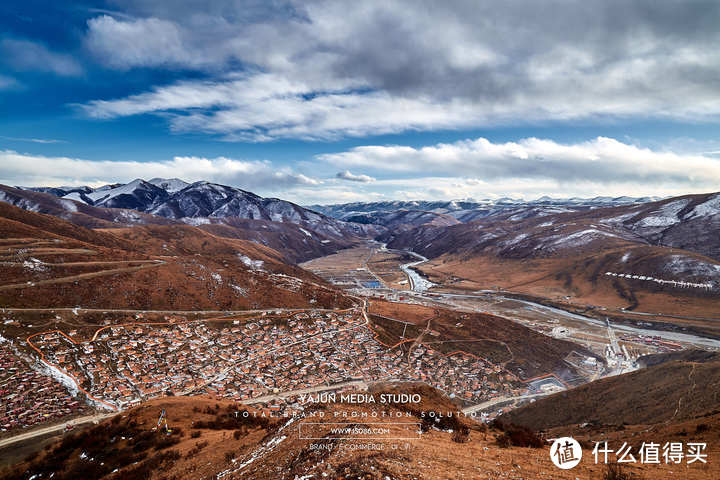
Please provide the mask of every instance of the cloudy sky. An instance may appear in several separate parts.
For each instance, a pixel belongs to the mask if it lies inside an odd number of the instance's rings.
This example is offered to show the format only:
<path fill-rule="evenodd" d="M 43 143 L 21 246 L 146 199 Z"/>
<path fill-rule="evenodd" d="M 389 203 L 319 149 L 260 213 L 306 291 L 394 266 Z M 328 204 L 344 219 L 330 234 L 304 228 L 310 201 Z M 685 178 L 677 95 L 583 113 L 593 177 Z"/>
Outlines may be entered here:
<path fill-rule="evenodd" d="M 307 204 L 371 200 L 616 195 L 667 195 L 720 190 L 720 3 L 716 1 L 671 0 L 421 1 L 150 0 L 46 2 L 8 0 L 0 4 L 0 183 L 19 185 L 95 185 L 138 178 L 178 177 L 187 181 L 210 180 Z"/>

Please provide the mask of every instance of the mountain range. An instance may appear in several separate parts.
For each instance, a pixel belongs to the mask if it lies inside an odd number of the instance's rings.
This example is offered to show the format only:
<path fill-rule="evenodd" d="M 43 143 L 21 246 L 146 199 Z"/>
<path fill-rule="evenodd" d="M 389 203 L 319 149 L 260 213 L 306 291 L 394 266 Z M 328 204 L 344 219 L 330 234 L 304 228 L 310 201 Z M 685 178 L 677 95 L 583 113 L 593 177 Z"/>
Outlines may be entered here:
<path fill-rule="evenodd" d="M 416 211 L 446 215 L 465 222 L 508 211 L 522 211 L 534 208 L 540 212 L 551 213 L 559 213 L 567 211 L 577 211 L 605 207 L 640 204 L 659 200 L 659 197 L 642 197 L 638 198 L 625 196 L 617 197 L 600 196 L 592 198 L 553 198 L 544 196 L 534 200 L 515 199 L 507 197 L 497 199 L 434 201 L 400 201 L 358 202 L 342 204 L 322 205 L 312 205 L 308 208 L 342 220 L 366 222 L 362 220 L 364 217 L 375 218 L 381 217 L 382 213 L 393 213 L 401 211 Z"/>
<path fill-rule="evenodd" d="M 30 211 L 54 215 L 82 226 L 93 228 L 114 228 L 137 225 L 191 225 L 220 236 L 248 240 L 282 251 L 290 262 L 299 262 L 331 253 L 349 246 L 362 239 L 375 236 L 385 230 L 383 226 L 344 222 L 279 199 L 265 198 L 240 189 L 206 182 L 187 183 L 177 179 L 154 179 L 149 182 L 137 179 L 127 184 L 112 184 L 93 189 L 89 187 L 48 187 L 16 188 L 0 185 L 0 200 Z"/>
<path fill-rule="evenodd" d="M 262 197 L 242 189 L 206 182 L 187 183 L 179 179 L 155 179 L 99 187 L 17 188 L 0 186 L 0 199 L 31 211 L 55 215 L 77 224 L 95 229 L 140 225 L 190 225 L 217 236 L 251 241 L 277 250 L 289 262 L 298 263 L 372 240 L 386 243 L 389 248 L 415 251 L 431 260 L 418 268 L 437 285 L 469 289 L 501 288 L 545 298 L 572 298 L 579 303 L 606 307 L 613 310 L 664 311 L 669 314 L 705 317 L 718 313 L 715 291 L 720 287 L 720 239 L 715 233 L 720 227 L 720 194 L 688 195 L 660 200 L 651 198 L 611 197 L 556 199 L 545 197 L 532 201 L 517 200 L 381 202 L 305 207 L 279 199 Z"/>

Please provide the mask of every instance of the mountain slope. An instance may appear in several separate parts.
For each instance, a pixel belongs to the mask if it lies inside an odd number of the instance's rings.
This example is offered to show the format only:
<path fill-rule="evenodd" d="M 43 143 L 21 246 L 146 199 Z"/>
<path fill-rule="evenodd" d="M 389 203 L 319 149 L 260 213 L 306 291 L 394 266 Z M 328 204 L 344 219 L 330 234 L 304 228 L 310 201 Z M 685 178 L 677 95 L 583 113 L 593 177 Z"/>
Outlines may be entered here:
<path fill-rule="evenodd" d="M 522 199 L 502 198 L 498 199 L 435 201 L 394 201 L 372 202 L 357 202 L 344 204 L 322 205 L 312 205 L 308 208 L 339 219 L 344 219 L 354 215 L 365 214 L 389 213 L 403 210 L 431 212 L 450 215 L 463 221 L 462 217 L 476 219 L 507 210 L 538 207 L 543 208 L 553 207 L 558 208 L 564 207 L 573 210 L 584 210 L 601 207 L 636 204 L 657 200 L 657 198 L 608 197 L 555 199 L 548 197 L 543 197 L 536 200 L 527 201 Z"/>
<path fill-rule="evenodd" d="M 45 308 L 82 306 L 95 308 L 197 310 L 236 310 L 265 307 L 290 307 L 315 305 L 332 307 L 349 305 L 348 299 L 312 274 L 286 262 L 283 255 L 267 247 L 248 241 L 218 237 L 197 228 L 185 225 L 152 225 L 100 231 L 86 229 L 52 216 L 30 212 L 5 204 L 0 204 L 0 255 L 4 261 L 0 267 L 0 302 L 3 306 Z"/>
<path fill-rule="evenodd" d="M 379 238 L 391 248 L 412 250 L 432 260 L 419 268 L 433 281 L 441 285 L 474 290 L 496 288 L 547 298 L 571 300 L 574 304 L 649 312 L 659 312 L 676 316 L 712 318 L 720 312 L 720 304 L 717 300 L 720 290 L 720 237 L 714 234 L 720 224 L 719 194 L 687 196 L 644 204 L 527 217 L 507 212 L 472 222 L 445 227 L 425 225 L 406 231 L 388 232 Z M 706 322 L 706 327 L 717 331 L 717 326 Z"/>
<path fill-rule="evenodd" d="M 299 223 L 264 220 L 251 220 L 235 217 L 208 217 L 172 219 L 128 209 L 97 207 L 67 198 L 59 198 L 52 194 L 14 188 L 0 185 L 0 201 L 34 212 L 49 214 L 81 226 L 91 228 L 121 228 L 137 225 L 192 225 L 219 236 L 250 241 L 275 249 L 283 253 L 287 261 L 297 263 L 333 253 L 340 249 L 350 246 L 365 234 L 364 227 L 372 231 L 375 227 L 341 222 L 331 219 L 325 223 L 325 217 L 317 217 L 306 216 L 307 220 L 298 219 Z M 120 199 L 125 198 L 120 194 L 112 199 Z"/>
<path fill-rule="evenodd" d="M 456 406 L 442 393 L 421 385 L 389 384 L 354 393 L 377 396 L 385 394 L 420 394 L 420 403 L 358 404 L 339 402 L 307 407 L 298 416 L 273 418 L 270 411 L 205 397 L 171 397 L 149 401 L 81 432 L 71 433 L 16 467 L 0 473 L 1 480 L 47 478 L 52 473 L 55 480 L 68 480 L 77 478 L 112 479 L 212 478 L 226 480 L 262 479 L 283 480 L 339 479 L 358 480 L 406 480 L 536 478 L 596 480 L 605 477 L 606 467 L 594 463 L 590 447 L 585 449 L 582 462 L 570 471 L 559 470 L 551 462 L 548 448 L 539 437 L 527 431 L 494 425 L 483 425 L 459 414 Z M 718 469 L 712 461 L 706 466 L 634 464 L 623 467 L 637 478 L 681 478 L 695 480 L 714 478 Z M 331 429 L 340 427 L 360 430 L 374 428 L 382 418 L 393 420 L 380 424 L 391 435 L 403 435 L 402 441 L 349 440 Z M 167 414 L 170 435 L 152 430 L 162 410 Z M 302 432 L 312 432 L 318 439 L 307 438 Z M 355 419 L 346 418 L 347 412 L 355 412 Z M 711 455 L 717 454 L 710 439 Z M 403 423 L 412 427 L 403 431 Z"/>
<path fill-rule="evenodd" d="M 606 378 L 546 397 L 502 415 L 499 420 L 528 427 L 534 430 L 543 430 L 586 423 L 605 425 L 638 424 L 659 424 L 672 421 L 676 422 L 715 413 L 720 409 L 720 360 L 716 357 L 705 358 L 703 362 L 673 361 L 663 363 L 622 375 Z"/>
<path fill-rule="evenodd" d="M 101 188 L 85 195 L 80 195 L 80 200 L 85 201 L 90 200 L 89 204 L 110 208 L 125 208 L 143 211 L 151 210 L 156 205 L 161 203 L 167 199 L 170 195 L 164 190 L 139 178 L 127 184 L 108 189 Z"/>
<path fill-rule="evenodd" d="M 161 217 L 180 220 L 189 219 L 228 218 L 240 218 L 297 224 L 337 240 L 350 236 L 374 236 L 382 230 L 380 227 L 347 223 L 307 209 L 293 203 L 275 198 L 264 198 L 252 193 L 238 188 L 201 181 L 190 184 L 178 179 L 155 178 L 147 182 L 139 178 L 127 184 L 108 185 L 95 189 L 80 187 L 71 189 L 55 188 L 36 188 L 32 190 L 45 192 L 98 207 L 131 209 Z"/>
<path fill-rule="evenodd" d="M 710 194 L 690 195 L 637 205 L 596 209 L 578 212 L 544 213 L 540 216 L 531 212 L 501 212 L 476 221 L 446 228 L 424 225 L 400 235 L 389 232 L 382 237 L 391 247 L 411 249 L 429 257 L 438 256 L 445 253 L 475 253 L 488 250 L 499 256 L 511 258 L 546 257 L 555 255 L 564 250 L 592 244 L 597 240 L 613 246 L 634 243 L 681 248 L 720 260 L 720 238 L 713 234 L 720 225 L 720 192 Z"/>

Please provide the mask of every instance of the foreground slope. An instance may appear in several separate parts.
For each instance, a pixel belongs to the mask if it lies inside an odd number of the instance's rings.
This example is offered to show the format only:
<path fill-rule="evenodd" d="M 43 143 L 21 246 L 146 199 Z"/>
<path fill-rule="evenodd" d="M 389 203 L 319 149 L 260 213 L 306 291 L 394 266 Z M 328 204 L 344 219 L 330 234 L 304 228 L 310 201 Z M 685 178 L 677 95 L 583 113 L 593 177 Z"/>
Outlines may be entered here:
<path fill-rule="evenodd" d="M 67 434 L 63 440 L 30 457 L 22 464 L 0 473 L 2 480 L 39 478 L 68 479 L 84 478 L 103 479 L 258 479 L 281 480 L 306 479 L 346 479 L 401 480 L 539 478 L 597 480 L 605 477 L 607 466 L 594 463 L 590 448 L 585 447 L 582 463 L 570 471 L 559 470 L 551 463 L 548 444 L 531 432 L 515 427 L 487 426 L 459 414 L 456 406 L 441 393 L 421 385 L 403 384 L 385 384 L 357 394 L 378 396 L 382 394 L 419 394 L 421 399 L 419 403 L 351 404 L 343 401 L 310 406 L 289 417 L 272 417 L 269 411 L 206 397 L 172 397 L 154 400 L 118 415 L 82 432 Z M 694 480 L 714 478 L 718 467 L 711 465 L 626 465 L 623 470 L 638 479 L 679 478 Z M 382 424 L 388 429 L 386 436 L 408 436 L 403 441 L 383 440 L 379 437 L 371 441 L 346 438 L 347 434 L 332 430 L 338 426 L 359 431 L 376 426 L 379 418 L 393 419 Z M 163 409 L 171 432 L 153 430 Z M 357 416 L 351 419 L 345 416 L 352 412 Z"/>
<path fill-rule="evenodd" d="M 595 381 L 570 390 L 555 394 L 504 414 L 500 419 L 507 422 L 518 424 L 537 430 L 548 430 L 556 427 L 589 424 L 612 426 L 646 424 L 660 424 L 720 414 L 720 355 L 704 352 L 688 351 L 649 357 L 661 357 L 650 362 L 660 362 L 649 367 L 625 374 Z M 684 360 L 686 358 L 700 361 Z"/>
<path fill-rule="evenodd" d="M 80 433 L 72 434 L 15 468 L 0 474 L 3 480 L 36 478 L 71 479 L 82 478 L 105 479 L 217 478 L 228 479 L 372 479 L 509 478 L 510 471 L 532 476 L 554 474 L 554 468 L 542 449 L 521 448 L 499 449 L 495 438 L 503 434 L 461 417 L 446 418 L 437 422 L 422 416 L 431 412 L 447 415 L 458 411 L 442 394 L 424 387 L 391 388 L 382 391 L 422 394 L 422 404 L 361 406 L 338 403 L 304 411 L 302 416 L 294 418 L 255 418 L 260 412 L 250 407 L 202 397 L 186 398 L 182 397 L 154 400 Z M 349 411 L 395 417 L 394 423 L 414 424 L 411 440 L 399 442 L 375 441 L 376 449 L 357 448 L 367 442 L 343 439 L 330 431 L 337 422 L 361 428 L 370 426 L 368 420 L 335 420 L 335 414 Z M 569 475 L 554 478 L 592 478 L 592 471 L 599 472 L 601 467 L 585 466 Z M 162 410 L 166 411 L 171 434 L 152 430 Z M 324 438 L 322 442 L 301 438 L 301 429 L 312 427 L 316 436 Z M 401 433 L 399 425 L 389 425 L 392 434 Z M 312 448 L 318 442 L 326 446 L 321 449 Z"/>

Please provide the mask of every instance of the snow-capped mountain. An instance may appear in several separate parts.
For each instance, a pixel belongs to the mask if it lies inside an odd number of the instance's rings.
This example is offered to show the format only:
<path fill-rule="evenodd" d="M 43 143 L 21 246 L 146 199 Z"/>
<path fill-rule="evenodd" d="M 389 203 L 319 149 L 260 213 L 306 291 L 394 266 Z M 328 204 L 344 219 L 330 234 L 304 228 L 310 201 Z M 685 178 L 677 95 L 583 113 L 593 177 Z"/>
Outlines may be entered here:
<path fill-rule="evenodd" d="M 253 193 L 232 187 L 202 181 L 191 184 L 169 196 L 165 201 L 147 210 L 150 213 L 168 218 L 227 217 L 234 217 L 296 223 L 303 221 L 321 221 L 324 216 L 303 208 L 290 202 L 277 199 L 261 197 Z"/>
<path fill-rule="evenodd" d="M 166 200 L 169 196 L 168 192 L 150 183 L 140 179 L 137 179 L 127 184 L 118 186 L 111 188 L 101 187 L 89 193 L 85 194 L 74 192 L 62 197 L 70 199 L 84 202 L 94 206 L 110 208 L 121 208 L 134 209 L 140 211 L 147 211 Z"/>
<path fill-rule="evenodd" d="M 148 183 L 152 184 L 162 189 L 171 194 L 181 190 L 189 185 L 189 183 L 179 179 L 175 178 L 170 179 L 156 178 L 150 179 Z"/>
<path fill-rule="evenodd" d="M 155 178 L 149 181 L 138 179 L 126 184 L 107 185 L 95 189 L 88 187 L 64 188 L 28 188 L 28 190 L 50 193 L 59 197 L 85 203 L 96 207 L 117 208 L 128 208 L 172 219 L 210 217 L 220 218 L 229 217 L 298 223 L 303 221 L 314 222 L 322 221 L 325 216 L 286 201 L 273 198 L 264 198 L 252 193 L 238 188 L 201 181 L 190 184 L 179 179 L 169 179 Z"/>
<path fill-rule="evenodd" d="M 717 233 L 720 228 L 720 193 L 689 195 L 654 202 L 633 204 L 604 208 L 575 210 L 570 207 L 548 206 L 525 206 L 520 209 L 495 210 L 493 214 L 470 222 L 450 226 L 422 225 L 408 231 L 389 231 L 380 238 L 392 247 L 410 249 L 431 258 L 447 253 L 472 252 L 477 254 L 491 252 L 503 258 L 529 258 L 576 254 L 581 247 L 593 251 L 610 248 L 621 248 L 629 244 L 669 247 L 691 251 L 720 261 L 720 241 Z"/>
<path fill-rule="evenodd" d="M 471 221 L 498 213 L 505 210 L 514 209 L 538 208 L 547 210 L 550 206 L 558 208 L 548 210 L 554 213 L 559 213 L 558 207 L 566 211 L 577 211 L 605 207 L 637 204 L 660 200 L 656 197 L 647 197 L 637 198 L 625 196 L 621 197 L 567 198 L 553 198 L 544 196 L 538 199 L 529 201 L 505 197 L 497 199 L 436 201 L 396 201 L 374 202 L 357 202 L 344 204 L 322 205 L 313 205 L 306 207 L 311 209 L 342 220 L 363 214 L 374 214 L 386 212 L 409 211 L 422 211 L 449 215 L 463 222 Z"/>
<path fill-rule="evenodd" d="M 193 225 L 217 224 L 216 219 L 248 219 L 293 224 L 303 229 L 307 237 L 318 237 L 315 241 L 343 241 L 350 237 L 374 237 L 383 231 L 382 227 L 375 225 L 364 225 L 342 221 L 302 207 L 293 203 L 275 198 L 265 198 L 238 188 L 202 181 L 190 184 L 179 179 L 155 178 L 149 181 L 138 179 L 126 184 L 108 185 L 94 189 L 89 187 L 57 188 L 35 188 L 26 190 L 50 193 L 64 200 L 70 200 L 96 207 L 134 210 L 146 214 L 176 220 Z"/>

